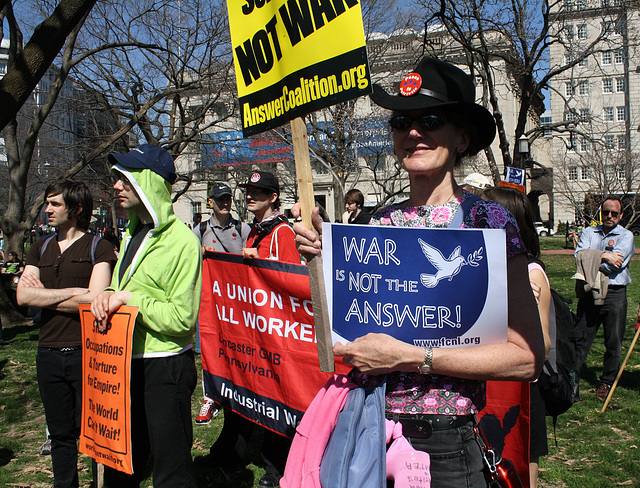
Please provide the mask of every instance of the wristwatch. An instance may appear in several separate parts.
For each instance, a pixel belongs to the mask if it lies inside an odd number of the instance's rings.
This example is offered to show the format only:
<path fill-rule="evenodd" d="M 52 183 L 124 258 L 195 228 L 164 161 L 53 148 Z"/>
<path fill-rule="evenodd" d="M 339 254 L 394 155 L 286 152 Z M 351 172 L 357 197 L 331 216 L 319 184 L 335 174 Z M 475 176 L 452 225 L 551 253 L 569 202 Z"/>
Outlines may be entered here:
<path fill-rule="evenodd" d="M 430 374 L 432 370 L 433 352 L 433 347 L 425 347 L 425 354 L 423 363 L 419 366 L 418 371 L 421 374 Z"/>

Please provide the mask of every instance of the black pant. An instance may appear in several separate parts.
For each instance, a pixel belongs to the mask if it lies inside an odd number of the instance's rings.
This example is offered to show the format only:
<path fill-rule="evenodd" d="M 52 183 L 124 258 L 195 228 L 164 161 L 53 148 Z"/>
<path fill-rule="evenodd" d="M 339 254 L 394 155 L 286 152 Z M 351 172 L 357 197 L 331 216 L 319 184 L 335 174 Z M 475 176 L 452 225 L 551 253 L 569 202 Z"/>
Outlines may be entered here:
<path fill-rule="evenodd" d="M 37 378 L 51 440 L 51 454 L 55 488 L 78 487 L 77 459 L 78 455 L 77 440 L 80 435 L 82 391 L 82 349 L 64 352 L 45 348 L 38 348 L 36 361 L 37 371 Z"/>
<path fill-rule="evenodd" d="M 627 311 L 626 286 L 614 287 L 609 288 L 603 305 L 595 305 L 592 294 L 588 293 L 578 301 L 578 329 L 585 331 L 583 337 L 577 341 L 577 359 L 579 366 L 583 365 L 589 352 L 599 327 L 602 323 L 604 331 L 605 351 L 603 363 L 603 369 L 600 381 L 609 385 L 613 383 L 617 374 L 621 355 L 622 342 L 625 330 Z"/>
<path fill-rule="evenodd" d="M 173 356 L 132 360 L 131 372 L 131 399 L 132 449 L 134 475 L 128 475 L 109 468 L 105 468 L 105 488 L 137 487 L 146 476 L 145 469 L 149 457 L 153 454 L 153 485 L 157 488 L 173 487 L 178 488 L 196 488 L 196 480 L 191 455 L 193 437 L 191 411 L 191 396 L 196 386 L 197 376 L 193 352 L 190 350 L 185 353 Z"/>
<path fill-rule="evenodd" d="M 229 409 L 225 408 L 223 428 L 217 440 L 210 449 L 210 453 L 223 464 L 233 465 L 241 463 L 246 454 L 251 436 L 256 424 Z M 265 469 L 267 473 L 281 476 L 283 474 L 292 440 L 284 436 L 275 433 L 265 428 L 261 450 L 261 454 L 265 463 Z"/>

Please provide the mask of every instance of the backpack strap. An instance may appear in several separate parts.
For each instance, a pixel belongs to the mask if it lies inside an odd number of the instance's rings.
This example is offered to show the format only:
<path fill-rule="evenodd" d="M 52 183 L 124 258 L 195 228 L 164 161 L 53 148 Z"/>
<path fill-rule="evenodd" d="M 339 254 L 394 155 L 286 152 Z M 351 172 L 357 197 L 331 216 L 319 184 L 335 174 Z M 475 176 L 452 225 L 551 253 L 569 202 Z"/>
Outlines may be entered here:
<path fill-rule="evenodd" d="M 91 249 L 91 257 L 92 265 L 95 265 L 95 256 L 97 247 L 101 239 L 102 238 L 96 235 L 93 235 Z"/>
<path fill-rule="evenodd" d="M 58 234 L 54 233 L 53 234 L 45 238 L 44 237 L 44 241 L 40 249 L 40 259 L 41 259 L 47 247 L 52 239 L 56 237 L 56 235 Z"/>
<path fill-rule="evenodd" d="M 91 247 L 90 252 L 91 257 L 92 265 L 95 265 L 95 256 L 97 247 L 101 239 L 99 236 L 93 234 Z M 40 249 L 40 257 L 41 259 L 46 249 L 50 242 L 57 234 L 55 233 L 50 236 L 46 237 Z"/>
<path fill-rule="evenodd" d="M 465 218 L 473 206 L 477 201 L 482 199 L 476 195 L 470 194 L 461 204 L 448 227 L 451 228 L 461 228 Z"/>
<path fill-rule="evenodd" d="M 280 214 L 272 220 L 262 227 L 257 238 L 253 243 L 252 248 L 258 248 L 260 242 L 268 235 L 272 232 L 274 228 L 282 223 L 290 224 L 287 218 L 282 214 Z"/>
<path fill-rule="evenodd" d="M 207 221 L 201 221 L 199 225 L 200 239 L 201 241 L 206 231 Z"/>

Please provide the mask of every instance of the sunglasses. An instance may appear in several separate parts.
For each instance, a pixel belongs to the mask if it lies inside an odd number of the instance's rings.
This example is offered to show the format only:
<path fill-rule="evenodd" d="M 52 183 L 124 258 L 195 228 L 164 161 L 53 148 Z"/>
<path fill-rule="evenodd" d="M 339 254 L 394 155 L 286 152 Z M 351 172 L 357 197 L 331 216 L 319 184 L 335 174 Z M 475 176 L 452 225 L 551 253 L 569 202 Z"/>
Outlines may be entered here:
<path fill-rule="evenodd" d="M 402 130 L 406 130 L 410 128 L 415 120 L 422 129 L 429 130 L 435 130 L 443 126 L 448 121 L 444 116 L 436 115 L 423 115 L 416 118 L 405 115 L 398 115 L 389 119 L 389 124 L 393 129 Z"/>
<path fill-rule="evenodd" d="M 618 217 L 619 213 L 619 212 L 616 211 L 604 210 L 602 212 L 603 215 L 608 215 L 610 214 L 613 218 Z"/>

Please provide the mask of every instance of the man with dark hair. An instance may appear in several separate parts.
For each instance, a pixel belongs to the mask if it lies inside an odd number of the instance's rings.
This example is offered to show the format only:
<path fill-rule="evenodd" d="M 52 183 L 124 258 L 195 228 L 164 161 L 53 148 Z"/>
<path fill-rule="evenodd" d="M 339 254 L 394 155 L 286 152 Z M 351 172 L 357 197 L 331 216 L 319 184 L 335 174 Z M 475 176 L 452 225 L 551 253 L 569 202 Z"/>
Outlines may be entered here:
<path fill-rule="evenodd" d="M 55 235 L 45 237 L 33 244 L 27 256 L 25 269 L 17 286 L 17 300 L 20 305 L 43 308 L 36 363 L 38 382 L 51 439 L 51 452 L 55 487 L 78 487 L 77 458 L 77 439 L 80 432 L 81 410 L 81 378 L 82 372 L 81 327 L 78 309 L 79 303 L 89 302 L 109 284 L 112 266 L 116 259 L 112 248 L 108 242 L 98 239 L 87 232 L 93 208 L 93 201 L 88 188 L 82 183 L 63 180 L 50 185 L 46 190 L 45 209 L 50 225 L 56 229 Z"/>
<path fill-rule="evenodd" d="M 603 369 L 596 395 L 600 400 L 606 400 L 618 370 L 626 323 L 627 307 L 626 287 L 631 281 L 629 269 L 629 263 L 634 251 L 633 233 L 618 225 L 624 214 L 621 201 L 616 198 L 607 198 L 603 203 L 601 209 L 603 223 L 594 227 L 588 227 L 583 230 L 575 254 L 579 268 L 584 276 L 589 274 L 589 269 L 602 273 L 608 280 L 608 286 L 588 285 L 594 290 L 579 297 L 578 308 L 578 329 L 585 331 L 584 336 L 578 342 L 578 364 L 584 364 L 599 327 L 603 325 L 606 350 L 604 356 Z"/>
<path fill-rule="evenodd" d="M 364 196 L 360 190 L 356 189 L 352 189 L 345 194 L 345 207 L 346 211 L 343 220 L 347 220 L 344 223 L 365 225 L 369 223 L 371 216 L 363 207 L 364 205 Z"/>
<path fill-rule="evenodd" d="M 214 184 L 210 189 L 208 202 L 213 211 L 209 220 L 196 226 L 194 221 L 193 231 L 200 241 L 203 251 L 221 252 L 241 254 L 250 230 L 250 226 L 235 219 L 231 216 L 232 200 L 232 192 L 229 186 L 220 182 Z M 204 394 L 204 400 L 199 413 L 196 417 L 195 424 L 207 424 L 211 421 L 215 407 L 213 401 Z M 199 327 L 196 328 L 196 352 L 200 353 L 200 342 Z M 197 457 L 195 462 L 203 462 L 197 460 L 202 459 Z M 226 424 L 229 416 L 225 415 Z"/>
<path fill-rule="evenodd" d="M 114 186 L 121 205 L 129 213 L 129 223 L 110 287 L 93 300 L 91 309 L 101 330 L 106 330 L 108 317 L 122 305 L 136 306 L 139 310 L 133 336 L 131 374 L 131 427 L 133 476 L 109 468 L 105 469 L 105 488 L 137 487 L 144 478 L 148 458 L 153 455 L 153 483 L 156 488 L 171 487 L 196 488 L 196 481 L 191 454 L 193 435 L 191 412 L 191 399 L 197 380 L 192 341 L 200 302 L 202 254 L 198 240 L 190 229 L 174 215 L 171 198 L 172 184 L 177 180 L 173 158 L 165 149 L 145 143 L 126 154 L 110 154 L 108 158 L 118 178 Z"/>

